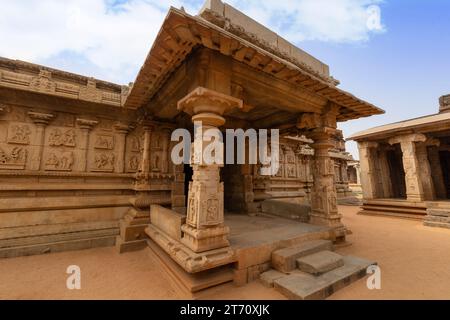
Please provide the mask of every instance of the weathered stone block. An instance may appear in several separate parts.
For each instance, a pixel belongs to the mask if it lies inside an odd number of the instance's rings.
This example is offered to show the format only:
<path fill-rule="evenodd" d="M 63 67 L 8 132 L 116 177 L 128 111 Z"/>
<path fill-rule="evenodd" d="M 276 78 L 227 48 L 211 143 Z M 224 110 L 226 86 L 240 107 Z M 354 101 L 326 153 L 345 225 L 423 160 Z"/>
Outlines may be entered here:
<path fill-rule="evenodd" d="M 265 200 L 262 204 L 262 210 L 264 213 L 271 214 L 278 216 L 281 216 L 286 218 L 298 220 L 302 222 L 309 222 L 309 216 L 311 212 L 311 206 L 309 205 L 300 204 L 281 200 Z"/>
<path fill-rule="evenodd" d="M 298 267 L 301 271 L 315 275 L 319 275 L 330 271 L 343 266 L 344 264 L 343 257 L 333 252 L 329 251 L 322 251 L 317 253 L 297 259 L 297 263 Z"/>
<path fill-rule="evenodd" d="M 156 205 L 152 205 L 150 210 L 151 220 L 152 225 L 153 225 L 162 231 L 175 240 L 181 241 L 181 235 L 182 237 L 181 228 L 186 222 L 186 216 L 180 214 L 172 210 Z"/>
<path fill-rule="evenodd" d="M 273 252 L 272 257 L 272 267 L 281 272 L 288 273 L 296 269 L 297 267 L 296 260 L 300 258 L 320 251 L 327 250 L 332 250 L 333 245 L 331 241 L 325 240 L 316 240 L 312 241 L 306 242 L 300 245 L 279 250 Z"/>
<path fill-rule="evenodd" d="M 260 280 L 261 282 L 265 287 L 272 288 L 274 287 L 274 281 L 282 278 L 287 276 L 287 275 L 278 271 L 274 270 L 270 270 L 260 275 Z"/>

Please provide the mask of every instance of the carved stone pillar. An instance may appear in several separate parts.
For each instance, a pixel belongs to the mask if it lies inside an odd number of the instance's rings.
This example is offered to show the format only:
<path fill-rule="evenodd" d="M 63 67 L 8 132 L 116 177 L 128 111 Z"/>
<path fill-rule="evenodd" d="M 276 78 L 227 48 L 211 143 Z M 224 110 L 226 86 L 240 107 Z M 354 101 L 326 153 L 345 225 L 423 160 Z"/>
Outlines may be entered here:
<path fill-rule="evenodd" d="M 124 173 L 125 171 L 125 163 L 126 141 L 126 137 L 128 133 L 130 130 L 130 126 L 126 124 L 120 123 L 118 123 L 114 125 L 114 129 L 117 134 L 117 151 L 118 157 L 116 169 L 116 173 Z"/>
<path fill-rule="evenodd" d="M 336 187 L 334 183 L 334 161 L 330 158 L 329 151 L 333 146 L 332 135 L 334 129 L 325 127 L 314 130 L 312 138 L 315 142 L 311 145 L 315 149 L 313 170 L 314 182 L 311 194 L 312 211 L 311 216 L 311 224 L 324 225 L 333 228 L 335 232 L 336 240 L 345 240 L 345 228 L 341 222 L 342 217 L 338 212 Z"/>
<path fill-rule="evenodd" d="M 167 174 L 165 173 L 169 173 L 169 158 L 170 148 L 171 132 L 172 132 L 171 128 L 164 128 L 162 129 L 163 147 L 162 145 L 163 150 L 161 162 L 161 172 Z"/>
<path fill-rule="evenodd" d="M 400 143 L 403 155 L 403 164 L 405 173 L 405 177 L 407 198 L 410 201 L 418 201 L 420 202 L 425 200 L 425 196 L 420 174 L 420 170 L 421 165 L 417 157 L 417 153 L 416 142 L 424 142 L 428 139 L 424 135 L 420 134 L 411 134 L 397 137 L 389 140 L 390 145 Z"/>
<path fill-rule="evenodd" d="M 434 182 L 436 198 L 439 199 L 447 199 L 447 194 L 446 187 L 441 163 L 440 159 L 439 148 L 436 146 L 432 146 L 429 150 L 429 159 L 430 165 L 432 169 L 432 178 Z"/>
<path fill-rule="evenodd" d="M 91 130 L 98 124 L 98 121 L 83 119 L 77 119 L 77 123 L 81 131 L 80 146 L 80 150 L 81 152 L 78 171 L 83 172 L 87 172 L 87 164 L 89 156 L 90 135 Z"/>
<path fill-rule="evenodd" d="M 420 165 L 419 174 L 423 190 L 425 200 L 431 201 L 436 199 L 436 194 L 432 174 L 430 163 L 428 157 L 428 149 L 426 143 L 418 143 L 416 146 L 416 152 L 417 160 Z"/>
<path fill-rule="evenodd" d="M 378 147 L 378 143 L 372 142 L 362 141 L 364 142 L 358 142 L 358 145 L 360 157 L 360 165 L 361 169 L 360 172 L 361 176 L 360 178 L 363 190 L 363 196 L 365 200 L 370 200 L 378 198 L 377 192 L 376 179 L 376 167 L 374 163 L 374 149 Z"/>
<path fill-rule="evenodd" d="M 154 124 L 149 121 L 145 121 L 142 123 L 144 132 L 143 151 L 142 157 L 138 172 L 136 176 L 136 190 L 141 191 L 149 190 L 150 169 L 151 161 L 151 141 L 152 133 L 154 129 Z"/>
<path fill-rule="evenodd" d="M 356 164 L 358 165 L 355 165 L 356 175 L 357 181 L 357 185 L 361 185 L 361 169 L 360 164 Z"/>
<path fill-rule="evenodd" d="M 45 129 L 49 123 L 51 119 L 53 119 L 55 115 L 35 112 L 28 112 L 29 117 L 30 117 L 36 126 L 36 131 L 34 139 L 33 147 L 34 151 L 33 157 L 30 166 L 30 170 L 37 171 L 41 169 L 42 165 L 42 161 L 43 151 L 45 143 Z"/>
<path fill-rule="evenodd" d="M 199 253 L 230 246 L 227 237 L 230 229 L 224 224 L 224 185 L 220 180 L 220 168 L 224 165 L 215 163 L 209 165 L 202 156 L 197 153 L 192 157 L 196 160 L 191 165 L 194 171 L 193 180 L 189 185 L 187 223 L 181 227 L 184 234 L 182 243 L 195 252 Z M 204 133 L 211 129 L 217 129 L 225 124 L 225 120 L 222 116 L 225 112 L 234 108 L 243 108 L 243 101 L 205 88 L 198 88 L 178 102 L 178 109 L 191 115 L 193 122 L 201 122 L 201 128 L 197 128 L 195 135 L 194 148 L 201 146 L 203 151 L 212 141 L 205 141 L 199 134 L 199 129 Z"/>

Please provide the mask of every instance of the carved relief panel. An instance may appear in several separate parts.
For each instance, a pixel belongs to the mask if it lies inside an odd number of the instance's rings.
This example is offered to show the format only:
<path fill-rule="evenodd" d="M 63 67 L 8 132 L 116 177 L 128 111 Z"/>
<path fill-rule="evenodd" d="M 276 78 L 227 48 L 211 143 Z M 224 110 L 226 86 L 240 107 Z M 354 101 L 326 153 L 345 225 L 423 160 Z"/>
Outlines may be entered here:
<path fill-rule="evenodd" d="M 30 144 L 30 137 L 32 132 L 30 126 L 31 125 L 26 124 L 12 123 L 9 125 L 7 142 L 11 144 L 15 144 L 28 145 Z"/>
<path fill-rule="evenodd" d="M 129 173 L 134 173 L 138 171 L 141 163 L 142 154 L 143 150 L 143 131 L 137 129 L 127 137 L 127 141 L 126 146 L 127 144 L 126 165 L 126 171 Z"/>
<path fill-rule="evenodd" d="M 28 155 L 28 151 L 23 147 L 0 147 L 0 169 L 11 170 L 24 170 L 25 168 Z"/>
<path fill-rule="evenodd" d="M 99 152 L 94 155 L 93 163 L 92 164 L 92 171 L 97 172 L 114 172 L 116 156 L 113 152 Z"/>
<path fill-rule="evenodd" d="M 115 140 L 113 135 L 99 134 L 97 134 L 95 138 L 94 148 L 97 149 L 109 150 L 113 150 L 115 145 Z"/>
<path fill-rule="evenodd" d="M 58 147 L 63 147 L 61 146 L 70 147 L 76 147 L 76 134 L 74 129 L 62 128 L 51 128 L 48 140 L 48 144 L 49 146 Z"/>
<path fill-rule="evenodd" d="M 72 171 L 73 166 L 74 162 L 74 153 L 71 151 L 66 151 L 52 150 L 47 152 L 44 163 L 45 170 L 50 171 Z"/>

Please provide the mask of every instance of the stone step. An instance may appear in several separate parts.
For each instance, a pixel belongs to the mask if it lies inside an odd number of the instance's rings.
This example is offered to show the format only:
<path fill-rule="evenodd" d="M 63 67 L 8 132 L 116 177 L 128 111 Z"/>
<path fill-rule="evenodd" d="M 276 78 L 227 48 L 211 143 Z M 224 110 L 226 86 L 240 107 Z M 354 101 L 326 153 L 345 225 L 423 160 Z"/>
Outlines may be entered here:
<path fill-rule="evenodd" d="M 413 214 L 407 214 L 397 213 L 382 211 L 376 211 L 364 209 L 364 210 L 357 213 L 361 215 L 374 216 L 389 217 L 406 219 L 411 220 L 421 221 L 425 218 L 424 217 L 423 215 Z"/>
<path fill-rule="evenodd" d="M 272 267 L 280 272 L 287 273 L 291 272 L 297 268 L 297 259 L 325 250 L 333 251 L 333 245 L 331 241 L 327 240 L 315 240 L 311 241 L 305 242 L 299 245 L 278 250 L 274 251 L 272 254 Z"/>
<path fill-rule="evenodd" d="M 382 212 L 385 211 L 394 213 L 407 214 L 425 215 L 427 211 L 423 208 L 413 208 L 407 207 L 389 206 L 385 206 L 367 205 L 363 205 L 363 209 L 366 210 L 374 211 L 378 211 Z"/>
<path fill-rule="evenodd" d="M 102 247 L 110 247 L 115 245 L 116 236 L 110 236 L 106 237 L 103 237 L 84 239 L 62 241 L 58 242 L 46 243 L 34 245 L 29 245 L 17 247 L 4 248 L 0 249 L 0 258 L 13 258 L 23 256 L 39 255 L 43 254 L 56 253 L 68 251 L 75 251 L 95 248 Z"/>
<path fill-rule="evenodd" d="M 425 220 L 424 222 L 424 226 L 431 227 L 439 228 L 443 228 L 450 229 L 450 222 L 442 222 L 429 220 Z"/>
<path fill-rule="evenodd" d="M 375 263 L 359 258 L 347 256 L 343 258 L 344 262 L 344 266 L 333 270 L 319 276 L 314 276 L 310 274 L 299 271 L 293 273 L 273 280 L 274 288 L 291 300 L 319 300 L 324 299 L 341 289 L 360 279 L 365 277 L 367 273 L 367 268 Z"/>
<path fill-rule="evenodd" d="M 322 251 L 317 253 L 297 259 L 297 265 L 299 270 L 313 275 L 320 275 L 338 268 L 344 266 L 344 261 L 342 256 L 333 252 L 329 251 Z"/>
<path fill-rule="evenodd" d="M 445 209 L 450 210 L 450 201 L 438 201 L 434 202 L 429 202 L 427 203 L 427 207 L 430 209 Z"/>
<path fill-rule="evenodd" d="M 441 217 L 450 218 L 450 207 L 449 209 L 445 209 L 444 208 L 440 209 L 428 209 L 427 212 L 428 216 L 432 216 Z"/>

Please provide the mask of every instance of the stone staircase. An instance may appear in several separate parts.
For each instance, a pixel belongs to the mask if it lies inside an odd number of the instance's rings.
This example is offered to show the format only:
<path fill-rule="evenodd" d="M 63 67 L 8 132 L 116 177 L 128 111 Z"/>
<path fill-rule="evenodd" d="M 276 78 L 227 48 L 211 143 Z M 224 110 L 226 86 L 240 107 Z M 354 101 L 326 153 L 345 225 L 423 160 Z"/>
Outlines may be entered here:
<path fill-rule="evenodd" d="M 425 203 L 421 202 L 411 202 L 406 200 L 392 199 L 379 199 L 375 200 L 367 200 L 365 201 L 359 214 L 365 215 L 378 216 L 389 216 L 399 218 L 411 219 L 416 220 L 423 220 L 427 213 L 427 209 Z"/>
<path fill-rule="evenodd" d="M 450 201 L 444 201 L 440 202 L 431 202 L 427 203 L 427 215 L 424 221 L 424 226 L 435 227 L 446 228 L 450 229 Z"/>
<path fill-rule="evenodd" d="M 349 256 L 342 256 L 334 252 L 332 242 L 327 240 L 316 240 L 303 243 L 301 245 L 286 248 L 275 251 L 272 255 L 272 270 L 261 274 L 260 279 L 263 284 L 269 288 L 273 288 L 293 300 L 308 300 L 325 299 L 337 291 L 366 276 L 367 268 L 376 263 L 366 260 Z"/>

